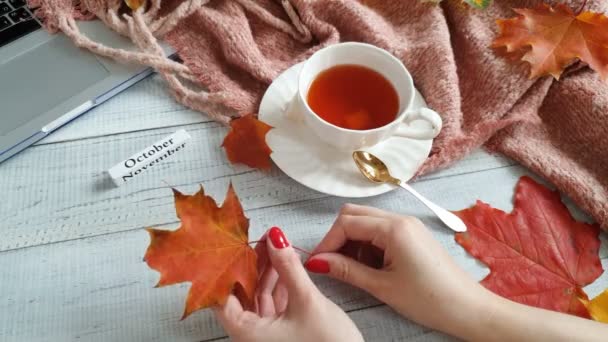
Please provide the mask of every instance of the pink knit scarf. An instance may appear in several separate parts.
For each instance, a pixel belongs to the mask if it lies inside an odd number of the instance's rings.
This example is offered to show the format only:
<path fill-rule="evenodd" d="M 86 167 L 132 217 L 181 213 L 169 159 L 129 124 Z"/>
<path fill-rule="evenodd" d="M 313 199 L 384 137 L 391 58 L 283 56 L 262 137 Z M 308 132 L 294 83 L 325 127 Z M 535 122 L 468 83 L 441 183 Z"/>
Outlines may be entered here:
<path fill-rule="evenodd" d="M 51 31 L 61 30 L 79 46 L 123 62 L 138 63 L 154 67 L 167 82 L 179 102 L 224 123 L 232 116 L 256 112 L 262 95 L 272 80 L 288 67 L 304 59 L 321 47 L 342 41 L 362 41 L 384 48 L 402 60 L 413 76 L 417 86 L 431 107 L 443 115 L 444 128 L 434 144 L 431 156 L 419 172 L 426 173 L 447 166 L 482 145 L 511 157 L 546 178 L 595 218 L 604 228 L 608 230 L 608 85 L 581 62 L 570 68 L 559 82 L 547 77 L 529 81 L 526 67 L 499 56 L 489 47 L 496 34 L 495 19 L 515 16 L 512 7 L 530 7 L 540 4 L 540 0 L 499 0 L 484 11 L 472 9 L 455 0 L 446 0 L 436 5 L 417 0 L 348 0 L 336 1 L 314 0 L 162 0 L 149 0 L 146 5 L 131 13 L 120 0 L 30 0 Z M 114 30 L 132 39 L 139 51 L 116 50 L 98 44 L 79 33 L 75 20 L 98 18 Z M 156 39 L 163 39 L 175 48 L 184 64 L 174 62 L 164 57 Z M 608 1 L 596 0 L 586 4 L 589 10 L 608 13 Z M 576 9 L 582 4 L 582 0 L 563 1 Z M 193 88 L 192 83 L 207 90 Z"/>

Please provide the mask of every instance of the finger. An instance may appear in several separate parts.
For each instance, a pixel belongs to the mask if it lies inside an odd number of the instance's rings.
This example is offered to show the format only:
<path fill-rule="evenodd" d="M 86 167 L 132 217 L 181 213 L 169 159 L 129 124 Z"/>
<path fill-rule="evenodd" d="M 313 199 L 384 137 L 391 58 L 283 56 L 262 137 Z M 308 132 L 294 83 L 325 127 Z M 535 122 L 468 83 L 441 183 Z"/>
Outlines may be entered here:
<path fill-rule="evenodd" d="M 286 310 L 288 303 L 288 292 L 286 287 L 280 280 L 276 285 L 272 295 L 274 301 L 275 309 L 276 314 L 282 314 Z"/>
<path fill-rule="evenodd" d="M 324 238 L 314 250 L 312 254 L 327 252 L 334 252 L 340 249 L 348 240 L 363 241 L 369 242 L 373 245 L 383 250 L 386 248 L 387 241 L 389 230 L 391 226 L 389 220 L 385 218 L 366 216 L 356 216 L 340 214 Z"/>
<path fill-rule="evenodd" d="M 275 288 L 278 278 L 278 274 L 273 267 L 267 267 L 260 279 L 258 286 L 258 292 L 256 297 L 258 306 L 258 314 L 263 317 L 271 316 L 276 313 L 275 308 L 273 296 L 273 292 Z"/>
<path fill-rule="evenodd" d="M 377 293 L 384 278 L 386 273 L 363 264 L 353 259 L 338 253 L 322 253 L 313 256 L 305 263 L 305 267 L 311 272 L 325 274 L 331 277 L 344 282 L 365 290 L 373 294 Z"/>
<path fill-rule="evenodd" d="M 266 243 L 266 233 L 264 233 L 256 245 L 254 249 L 257 255 L 257 264 L 258 274 L 263 274 L 263 273 L 268 262 L 269 261 L 268 257 L 268 253 Z"/>
<path fill-rule="evenodd" d="M 342 207 L 339 213 L 344 215 L 359 216 L 369 216 L 383 218 L 391 218 L 397 215 L 377 208 L 366 206 L 349 203 L 345 203 Z"/>
<path fill-rule="evenodd" d="M 272 227 L 268 233 L 268 249 L 270 261 L 277 272 L 279 276 L 279 281 L 283 283 L 287 289 L 289 296 L 289 304 L 300 305 L 306 305 L 312 293 L 317 290 L 315 286 L 304 268 L 298 255 L 290 245 L 283 232 L 278 227 Z"/>
<path fill-rule="evenodd" d="M 224 305 L 220 307 L 213 307 L 213 311 L 220 323 L 224 328 L 229 335 L 234 335 L 239 333 L 242 328 L 240 324 L 239 325 L 241 315 L 245 312 L 239 300 L 235 296 L 231 294 Z"/>

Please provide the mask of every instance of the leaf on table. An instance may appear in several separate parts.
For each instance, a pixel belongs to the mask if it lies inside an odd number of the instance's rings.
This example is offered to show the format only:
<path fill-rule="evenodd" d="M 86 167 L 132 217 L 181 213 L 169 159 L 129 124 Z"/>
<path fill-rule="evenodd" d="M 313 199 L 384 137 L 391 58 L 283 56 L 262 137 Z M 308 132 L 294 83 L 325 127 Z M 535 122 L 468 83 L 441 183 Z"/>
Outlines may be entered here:
<path fill-rule="evenodd" d="M 173 190 L 177 215 L 183 224 L 175 231 L 148 229 L 151 240 L 144 259 L 150 267 L 160 272 L 160 279 L 157 286 L 162 286 L 185 282 L 192 284 L 187 297 L 185 310 L 182 319 L 194 311 L 216 305 L 223 305 L 231 292 L 235 291 L 240 300 L 250 306 L 253 302 L 257 279 L 256 252 L 249 246 L 248 233 L 249 220 L 245 217 L 240 202 L 230 184 L 224 204 L 219 208 L 213 198 L 206 196 L 202 187 L 196 194 L 189 196 Z"/>
<path fill-rule="evenodd" d="M 586 307 L 591 317 L 596 321 L 604 323 L 608 323 L 608 289 L 590 301 L 586 300 L 581 300 Z"/>
<path fill-rule="evenodd" d="M 231 163 L 242 163 L 253 168 L 258 168 L 268 170 L 272 167 L 270 159 L 271 150 L 266 143 L 265 136 L 272 127 L 254 117 L 254 115 L 250 114 L 243 117 L 230 121 L 231 129 L 225 137 L 222 145 L 224 148 Z"/>
<path fill-rule="evenodd" d="M 142 6 L 144 4 L 145 0 L 124 0 L 124 1 L 131 10 L 136 10 Z"/>
<path fill-rule="evenodd" d="M 568 7 L 562 4 L 552 7 L 546 4 L 542 4 L 533 9 L 523 8 L 513 10 L 520 15 L 514 18 L 497 20 L 500 33 L 499 37 L 493 42 L 492 47 L 496 48 L 505 47 L 508 53 L 521 53 L 525 51 L 521 59 L 531 65 L 530 78 L 547 75 L 551 75 L 558 80 L 564 69 L 578 58 L 589 65 L 592 69 L 599 73 L 602 79 L 608 79 L 608 17 L 603 14 L 586 11 L 577 15 Z"/>
<path fill-rule="evenodd" d="M 364 241 L 349 240 L 340 248 L 339 253 L 358 261 L 368 266 L 377 269 L 381 269 L 384 265 L 384 251 L 373 245 L 372 243 Z"/>
<path fill-rule="evenodd" d="M 478 200 L 475 206 L 455 213 L 464 221 L 468 228 L 467 232 L 456 234 L 455 239 L 461 245 L 472 255 L 490 267 L 490 274 L 480 282 L 484 286 L 497 294 L 520 303 L 589 318 L 589 313 L 579 299 L 588 299 L 582 287 L 592 282 L 603 272 L 598 253 L 600 244 L 598 226 L 575 221 L 560 199 L 560 195 L 524 176 L 519 181 L 516 187 L 513 212 L 508 214 Z"/>

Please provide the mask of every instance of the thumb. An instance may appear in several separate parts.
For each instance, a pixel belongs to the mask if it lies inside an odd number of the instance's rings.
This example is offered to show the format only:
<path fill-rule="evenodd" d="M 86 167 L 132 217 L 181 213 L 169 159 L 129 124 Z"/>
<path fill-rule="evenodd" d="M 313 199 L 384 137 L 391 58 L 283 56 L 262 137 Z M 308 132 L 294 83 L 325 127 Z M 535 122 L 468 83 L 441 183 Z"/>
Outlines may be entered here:
<path fill-rule="evenodd" d="M 352 258 L 343 255 L 338 253 L 320 253 L 312 256 L 304 265 L 310 272 L 326 274 L 333 278 L 355 286 L 375 295 L 380 283 L 384 278 L 384 272 L 365 265 Z"/>
<path fill-rule="evenodd" d="M 280 280 L 286 286 L 289 296 L 289 303 L 297 305 L 306 303 L 310 297 L 310 295 L 316 288 L 303 266 L 299 256 L 294 249 L 290 246 L 289 242 L 280 228 L 276 227 L 272 227 L 268 232 L 267 237 L 268 252 L 270 261 L 277 272 Z"/>

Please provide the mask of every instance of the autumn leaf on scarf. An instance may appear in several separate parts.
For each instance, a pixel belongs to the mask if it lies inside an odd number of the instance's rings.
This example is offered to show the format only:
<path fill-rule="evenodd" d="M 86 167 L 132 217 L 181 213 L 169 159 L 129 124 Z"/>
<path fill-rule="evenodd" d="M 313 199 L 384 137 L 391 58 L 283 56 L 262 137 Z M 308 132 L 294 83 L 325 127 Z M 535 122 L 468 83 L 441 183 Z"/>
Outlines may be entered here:
<path fill-rule="evenodd" d="M 464 0 L 462 1 L 473 7 L 480 9 L 484 9 L 489 6 L 492 2 L 492 0 Z"/>
<path fill-rule="evenodd" d="M 223 305 L 230 293 L 234 292 L 244 305 L 251 307 L 257 282 L 256 252 L 249 246 L 248 233 L 249 220 L 245 217 L 240 202 L 230 184 L 224 204 L 219 208 L 213 198 L 205 195 L 203 187 L 195 195 L 185 195 L 173 189 L 177 215 L 183 224 L 175 231 L 148 229 L 151 240 L 144 259 L 151 268 L 160 272 L 160 279 L 157 286 L 162 286 L 185 282 L 191 282 L 182 319 L 197 310 L 216 305 Z"/>
<path fill-rule="evenodd" d="M 585 305 L 588 310 L 591 317 L 595 320 L 604 323 L 608 323 L 608 289 L 590 301 L 588 300 L 582 300 L 583 304 Z"/>
<path fill-rule="evenodd" d="M 124 1 L 128 7 L 132 10 L 136 10 L 142 6 L 144 4 L 145 0 L 124 0 Z"/>
<path fill-rule="evenodd" d="M 589 318 L 588 311 L 579 299 L 588 300 L 582 288 L 591 283 L 603 272 L 598 253 L 600 244 L 599 235 L 599 226 L 575 221 L 560 199 L 560 195 L 537 183 L 528 177 L 522 177 L 516 187 L 513 211 L 509 215 L 478 200 L 475 206 L 455 213 L 464 221 L 468 228 L 468 232 L 456 234 L 455 239 L 461 245 L 472 255 L 490 267 L 490 274 L 481 281 L 482 285 L 499 295 L 520 303 Z"/>
<path fill-rule="evenodd" d="M 265 139 L 266 134 L 272 127 L 261 121 L 260 121 L 250 114 L 234 120 L 230 123 L 231 129 L 224 139 L 222 146 L 223 146 L 231 163 L 241 163 L 254 168 L 269 170 L 271 167 L 270 155 L 272 151 L 268 146 Z"/>
<path fill-rule="evenodd" d="M 465 3 L 472 7 L 480 9 L 484 9 L 488 7 L 492 2 L 492 0 L 463 0 L 461 1 Z M 435 3 L 439 3 L 443 0 L 421 0 L 422 2 Z"/>
<path fill-rule="evenodd" d="M 530 77 L 534 78 L 551 74 L 555 79 L 559 78 L 565 68 L 578 59 L 586 63 L 601 76 L 604 80 L 608 79 L 608 17 L 603 14 L 586 11 L 577 15 L 568 7 L 562 4 L 552 7 L 546 4 L 542 4 L 532 9 L 513 9 L 519 15 L 514 18 L 497 20 L 500 33 L 499 37 L 493 42 L 492 47 L 497 48 L 505 47 L 508 53 L 525 53 L 521 59 L 531 65 Z"/>

